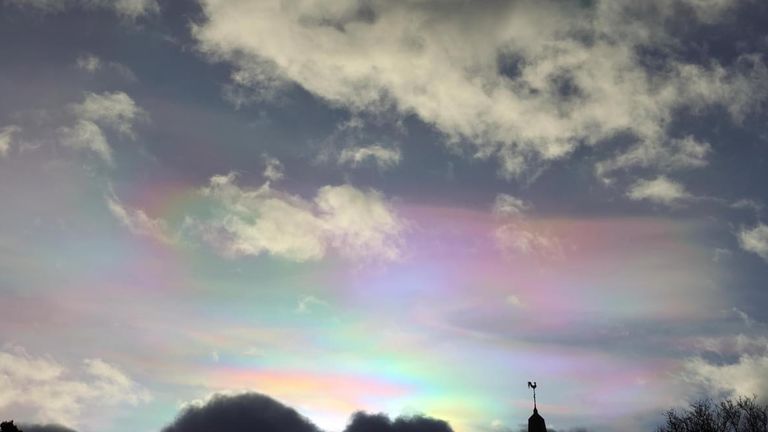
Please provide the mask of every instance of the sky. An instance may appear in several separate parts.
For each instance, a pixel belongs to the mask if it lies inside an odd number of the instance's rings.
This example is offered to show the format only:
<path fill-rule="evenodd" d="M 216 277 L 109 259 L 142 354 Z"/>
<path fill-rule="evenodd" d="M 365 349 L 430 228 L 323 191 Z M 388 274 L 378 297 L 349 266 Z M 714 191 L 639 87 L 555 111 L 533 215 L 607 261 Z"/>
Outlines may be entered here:
<path fill-rule="evenodd" d="M 356 410 L 395 416 L 422 414 L 447 421 L 455 432 L 519 431 L 533 408 L 527 381 L 537 381 L 538 408 L 553 430 L 652 430 L 666 410 L 705 397 L 768 396 L 768 191 L 768 3 L 756 0 L 256 0 L 0 0 L 0 399 L 0 417 L 30 424 L 58 424 L 82 432 L 160 431 L 187 407 L 200 407 L 217 394 L 261 393 L 292 407 L 326 432 L 342 432 Z"/>

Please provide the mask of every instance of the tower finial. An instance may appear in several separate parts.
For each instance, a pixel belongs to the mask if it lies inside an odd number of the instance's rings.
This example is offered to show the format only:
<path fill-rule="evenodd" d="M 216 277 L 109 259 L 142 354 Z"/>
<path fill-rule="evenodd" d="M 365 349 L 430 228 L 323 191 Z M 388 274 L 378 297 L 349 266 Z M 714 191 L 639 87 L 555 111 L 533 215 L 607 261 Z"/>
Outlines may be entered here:
<path fill-rule="evenodd" d="M 534 389 L 533 390 L 533 396 L 534 406 L 534 410 L 536 410 L 536 389 L 537 385 L 536 382 L 532 382 L 528 381 L 528 388 Z"/>

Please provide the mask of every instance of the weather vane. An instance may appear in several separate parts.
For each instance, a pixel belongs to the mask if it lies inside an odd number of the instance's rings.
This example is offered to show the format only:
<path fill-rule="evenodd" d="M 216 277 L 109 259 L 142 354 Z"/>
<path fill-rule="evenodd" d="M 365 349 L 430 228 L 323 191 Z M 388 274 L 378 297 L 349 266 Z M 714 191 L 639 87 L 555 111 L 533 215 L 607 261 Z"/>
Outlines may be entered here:
<path fill-rule="evenodd" d="M 528 381 L 528 388 L 534 389 L 533 390 L 534 409 L 535 410 L 536 408 L 536 389 L 537 385 L 536 382 L 531 383 L 533 382 Z"/>

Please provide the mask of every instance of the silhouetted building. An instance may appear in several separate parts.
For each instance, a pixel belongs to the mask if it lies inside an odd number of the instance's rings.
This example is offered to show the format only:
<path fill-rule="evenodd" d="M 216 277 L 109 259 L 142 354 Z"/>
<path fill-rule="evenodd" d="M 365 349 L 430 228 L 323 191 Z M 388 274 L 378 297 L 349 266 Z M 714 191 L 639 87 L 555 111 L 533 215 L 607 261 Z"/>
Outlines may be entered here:
<path fill-rule="evenodd" d="M 528 422 L 528 432 L 547 432 L 544 418 L 540 416 L 536 408 L 534 406 L 533 414 L 529 417 Z"/>
<path fill-rule="evenodd" d="M 532 416 L 528 419 L 528 432 L 547 432 L 545 421 L 538 413 L 536 403 L 536 390 L 537 386 L 536 382 L 532 382 L 528 381 L 528 388 L 531 388 L 533 391 L 533 412 Z"/>

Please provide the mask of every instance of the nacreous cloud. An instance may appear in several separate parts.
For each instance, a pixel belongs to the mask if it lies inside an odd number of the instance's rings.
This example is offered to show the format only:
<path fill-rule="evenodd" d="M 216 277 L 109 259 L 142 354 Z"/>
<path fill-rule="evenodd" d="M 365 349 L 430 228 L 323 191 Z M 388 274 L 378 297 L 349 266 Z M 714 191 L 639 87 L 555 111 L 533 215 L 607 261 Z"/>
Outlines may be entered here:
<path fill-rule="evenodd" d="M 682 139 L 669 133 L 668 127 L 677 109 L 687 106 L 695 111 L 716 105 L 724 107 L 733 119 L 740 120 L 768 95 L 768 73 L 759 55 L 745 55 L 731 65 L 719 65 L 715 59 L 699 65 L 684 61 L 682 55 L 671 54 L 653 61 L 665 63 L 656 69 L 643 64 L 642 50 L 673 53 L 681 45 L 668 22 L 677 19 L 713 23 L 741 2 L 680 0 L 672 8 L 667 0 L 619 0 L 588 2 L 536 1 L 494 2 L 377 0 L 283 1 L 201 0 L 207 19 L 193 29 L 203 49 L 213 60 L 233 63 L 233 81 L 264 93 L 271 85 L 277 91 L 291 81 L 331 104 L 356 111 L 394 110 L 404 115 L 414 114 L 443 133 L 453 145 L 464 145 L 477 157 L 498 157 L 502 176 L 517 176 L 533 163 L 567 157 L 578 145 L 591 145 L 628 132 L 636 138 L 635 145 L 619 152 L 596 167 L 601 177 L 619 169 L 640 165 L 669 169 L 704 165 L 709 146 L 690 137 Z"/>
<path fill-rule="evenodd" d="M 235 183 L 236 175 L 230 174 L 223 176 L 214 176 L 201 193 L 212 201 L 211 215 L 191 221 L 191 225 L 200 231 L 203 237 L 225 254 L 231 256 L 254 255 L 266 253 L 298 261 L 316 260 L 322 258 L 330 247 L 347 258 L 372 258 L 392 260 L 400 257 L 401 234 L 405 228 L 405 222 L 395 214 L 391 206 L 378 191 L 361 191 L 349 185 L 321 187 L 313 201 L 275 190 L 267 183 L 257 188 L 242 188 Z"/>

